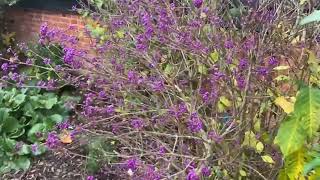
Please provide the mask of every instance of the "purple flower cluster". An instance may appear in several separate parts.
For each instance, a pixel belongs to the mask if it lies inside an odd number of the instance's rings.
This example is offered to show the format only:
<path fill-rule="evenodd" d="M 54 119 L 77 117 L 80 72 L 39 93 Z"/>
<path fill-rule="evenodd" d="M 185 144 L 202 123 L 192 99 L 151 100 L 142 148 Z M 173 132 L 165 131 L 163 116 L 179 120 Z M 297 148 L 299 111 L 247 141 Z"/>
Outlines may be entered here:
<path fill-rule="evenodd" d="M 195 133 L 200 132 L 203 128 L 203 124 L 201 119 L 200 119 L 198 114 L 196 113 L 192 113 L 188 122 L 188 127 L 191 132 Z"/>
<path fill-rule="evenodd" d="M 137 170 L 138 166 L 138 160 L 135 158 L 130 158 L 132 159 L 128 159 L 126 162 L 126 167 L 127 169 L 131 169 L 133 171 Z"/>
<path fill-rule="evenodd" d="M 186 179 L 187 180 L 200 180 L 200 178 L 195 171 L 196 170 L 190 170 L 190 171 L 187 176 Z"/>
<path fill-rule="evenodd" d="M 143 119 L 139 118 L 135 118 L 137 119 L 132 119 L 131 122 L 132 127 L 137 130 L 141 130 L 145 125 Z"/>
<path fill-rule="evenodd" d="M 200 8 L 202 6 L 203 2 L 203 0 L 193 0 L 194 6 L 198 8 Z"/>
<path fill-rule="evenodd" d="M 53 149 L 57 147 L 60 141 L 59 140 L 58 135 L 54 132 L 50 132 L 47 137 L 46 144 L 46 145 L 49 149 Z"/>
<path fill-rule="evenodd" d="M 186 103 L 179 103 L 178 105 L 174 105 L 174 106 L 170 108 L 169 113 L 175 117 L 177 119 L 178 119 L 182 118 L 184 114 L 188 112 L 188 110 L 185 104 Z"/>

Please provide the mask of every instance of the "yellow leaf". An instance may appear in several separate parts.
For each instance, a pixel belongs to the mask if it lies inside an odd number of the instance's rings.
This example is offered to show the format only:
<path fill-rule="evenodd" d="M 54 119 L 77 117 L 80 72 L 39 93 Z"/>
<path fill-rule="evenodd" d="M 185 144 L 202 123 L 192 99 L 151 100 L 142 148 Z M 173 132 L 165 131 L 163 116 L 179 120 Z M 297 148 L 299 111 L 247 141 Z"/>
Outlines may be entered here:
<path fill-rule="evenodd" d="M 260 132 L 261 126 L 261 120 L 259 118 L 255 117 L 254 122 L 254 129 L 256 132 Z"/>
<path fill-rule="evenodd" d="M 291 67 L 289 66 L 278 66 L 274 68 L 273 69 L 273 70 L 277 70 L 278 71 L 283 70 L 287 70 Z"/>
<path fill-rule="evenodd" d="M 243 170 L 240 170 L 239 172 L 241 176 L 245 177 L 246 175 L 247 177 L 247 173 Z"/>
<path fill-rule="evenodd" d="M 201 12 L 200 16 L 201 20 L 202 18 L 206 18 L 208 16 L 203 12 Z"/>
<path fill-rule="evenodd" d="M 270 164 L 274 164 L 275 163 L 273 159 L 271 159 L 273 158 L 268 155 L 264 155 L 266 156 L 261 156 L 262 160 L 265 162 Z"/>
<path fill-rule="evenodd" d="M 281 107 L 284 111 L 285 112 L 288 114 L 292 112 L 293 112 L 294 108 L 294 103 L 287 101 L 285 97 L 281 96 L 277 98 L 276 97 L 275 104 Z"/>
<path fill-rule="evenodd" d="M 210 59 L 211 59 L 213 63 L 217 62 L 219 58 L 219 53 L 216 51 L 212 52 L 210 55 Z"/>
<path fill-rule="evenodd" d="M 291 44 L 297 44 L 300 40 L 300 36 L 298 36 L 294 38 L 291 42 Z"/>
<path fill-rule="evenodd" d="M 242 146 L 248 146 L 254 149 L 255 149 L 257 144 L 256 135 L 255 136 L 254 132 L 251 131 L 247 131 L 246 133 L 245 131 L 245 135 L 244 140 L 242 144 Z"/>
<path fill-rule="evenodd" d="M 120 30 L 116 32 L 116 36 L 121 39 L 125 37 L 125 32 L 121 30 Z"/>
<path fill-rule="evenodd" d="M 264 147 L 263 143 L 259 142 L 258 142 L 256 146 L 256 150 L 259 154 L 260 153 L 263 151 Z"/>
<path fill-rule="evenodd" d="M 200 74 L 207 75 L 208 73 L 208 67 L 207 69 L 206 65 L 202 64 L 199 64 L 198 67 L 198 71 Z"/>
<path fill-rule="evenodd" d="M 289 156 L 285 159 L 285 170 L 287 174 L 287 176 L 291 179 L 298 179 L 300 180 L 301 178 L 304 179 L 302 175 L 303 170 L 306 162 L 305 161 L 305 153 L 304 149 L 301 149 L 297 151 Z"/>
<path fill-rule="evenodd" d="M 218 104 L 218 110 L 219 112 L 223 112 L 224 111 L 226 107 L 230 107 L 231 105 L 230 99 L 229 101 L 225 96 L 221 96 L 223 97 L 220 97 Z"/>
<path fill-rule="evenodd" d="M 229 101 L 225 96 L 221 96 L 223 97 L 220 97 L 220 101 L 224 106 L 228 107 L 232 106 L 231 105 L 230 99 Z"/>
<path fill-rule="evenodd" d="M 300 0 L 300 3 L 298 4 L 302 5 L 304 4 L 309 0 Z"/>
<path fill-rule="evenodd" d="M 69 144 L 72 143 L 72 140 L 70 132 L 66 130 L 63 130 L 61 134 L 60 135 L 60 141 L 65 144 Z"/>

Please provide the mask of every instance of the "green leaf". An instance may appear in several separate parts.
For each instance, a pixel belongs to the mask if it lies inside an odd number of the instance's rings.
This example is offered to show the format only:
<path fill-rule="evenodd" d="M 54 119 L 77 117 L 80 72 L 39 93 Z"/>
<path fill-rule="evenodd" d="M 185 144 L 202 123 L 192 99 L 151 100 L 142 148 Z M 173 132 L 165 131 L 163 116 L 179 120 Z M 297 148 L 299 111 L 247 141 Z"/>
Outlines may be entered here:
<path fill-rule="evenodd" d="M 282 168 L 279 172 L 279 174 L 277 178 L 279 180 L 290 180 L 288 176 L 287 175 L 287 171 L 286 173 L 285 168 Z"/>
<path fill-rule="evenodd" d="M 100 9 L 101 9 L 104 3 L 104 0 L 90 0 Z"/>
<path fill-rule="evenodd" d="M 37 156 L 42 154 L 46 152 L 47 148 L 44 144 L 35 143 L 35 144 L 37 147 L 36 151 L 32 151 L 32 155 Z"/>
<path fill-rule="evenodd" d="M 208 73 L 208 67 L 207 69 L 206 65 L 202 64 L 199 64 L 198 67 L 198 71 L 200 74 L 207 75 Z"/>
<path fill-rule="evenodd" d="M 230 100 L 225 97 L 226 96 L 222 96 L 219 98 L 219 102 L 221 102 L 224 106 L 229 107 L 231 106 L 231 104 Z"/>
<path fill-rule="evenodd" d="M 262 160 L 267 163 L 272 164 L 274 164 L 275 163 L 271 156 L 267 155 L 263 155 L 265 156 L 261 156 Z"/>
<path fill-rule="evenodd" d="M 16 131 L 20 127 L 19 123 L 17 119 L 12 117 L 10 117 L 6 118 L 3 122 L 3 124 L 1 130 L 1 131 L 7 133 Z"/>
<path fill-rule="evenodd" d="M 22 155 L 26 155 L 30 154 L 31 150 L 30 146 L 26 144 L 23 144 L 19 151 L 18 150 L 17 154 Z"/>
<path fill-rule="evenodd" d="M 62 122 L 64 119 L 62 118 L 64 117 L 58 114 L 53 114 L 55 115 L 52 115 L 49 117 L 50 119 L 51 120 L 57 124 Z"/>
<path fill-rule="evenodd" d="M 210 58 L 213 63 L 216 63 L 219 59 L 219 53 L 216 51 L 215 51 L 210 54 Z"/>
<path fill-rule="evenodd" d="M 219 99 L 218 106 L 218 112 L 222 112 L 224 111 L 226 107 L 230 107 L 232 105 L 230 101 L 231 100 L 228 100 L 225 96 L 221 96 Z"/>
<path fill-rule="evenodd" d="M 282 122 L 278 131 L 278 133 L 274 141 L 275 144 L 279 145 L 280 149 L 285 158 L 286 157 L 292 153 L 298 150 L 303 146 L 307 136 L 304 129 L 301 120 L 301 116 L 300 118 L 294 115 L 292 115 L 287 117 L 284 122 Z"/>
<path fill-rule="evenodd" d="M 15 149 L 16 141 L 12 139 L 6 138 L 2 138 L 4 139 L 0 139 L 0 143 L 1 145 L 0 147 L 3 148 L 4 151 L 7 152 L 11 152 Z"/>
<path fill-rule="evenodd" d="M 39 123 L 32 126 L 32 127 L 28 132 L 28 139 L 32 142 L 33 142 L 37 141 L 38 137 L 37 139 L 36 134 L 38 132 L 42 132 L 40 133 L 44 132 L 45 128 L 45 125 L 43 123 Z"/>
<path fill-rule="evenodd" d="M 9 115 L 9 112 L 10 110 L 6 108 L 0 108 L 0 124 L 4 124 L 2 123 L 6 120 L 4 119 L 7 119 Z"/>
<path fill-rule="evenodd" d="M 320 21 L 320 10 L 316 10 L 314 11 L 309 15 L 305 17 L 300 21 L 299 25 L 302 25 L 300 26 L 305 25 L 313 22 L 317 22 Z"/>
<path fill-rule="evenodd" d="M 174 71 L 174 66 L 170 64 L 168 64 L 165 66 L 164 73 L 167 75 L 171 75 Z"/>
<path fill-rule="evenodd" d="M 304 165 L 303 171 L 303 175 L 306 176 L 308 173 L 317 168 L 320 167 L 320 158 L 318 157 L 316 158 Z"/>
<path fill-rule="evenodd" d="M 43 101 L 44 103 L 42 104 L 44 104 L 46 109 L 51 109 L 56 103 L 57 105 L 58 100 L 57 97 L 52 97 L 54 98 L 50 98 L 48 99 Z"/>
<path fill-rule="evenodd" d="M 116 37 L 120 38 L 121 39 L 125 37 L 125 32 L 123 30 L 120 30 L 116 31 Z"/>
<path fill-rule="evenodd" d="M 9 134 L 8 133 L 8 137 L 13 138 L 11 139 L 15 139 L 21 137 L 25 132 L 25 128 L 21 128 L 20 126 L 20 128 L 13 132 Z"/>
<path fill-rule="evenodd" d="M 25 101 L 26 95 L 22 94 L 18 94 L 20 95 L 15 96 L 13 100 L 16 106 L 19 106 L 20 105 Z"/>
<path fill-rule="evenodd" d="M 295 114 L 301 117 L 302 122 L 302 126 L 299 128 L 304 128 L 309 138 L 313 137 L 319 129 L 320 121 L 318 118 L 320 117 L 320 91 L 319 89 L 311 88 L 303 88 L 298 95 L 294 106 Z"/>
<path fill-rule="evenodd" d="M 31 163 L 30 162 L 29 158 L 22 156 L 19 157 L 19 158 L 14 161 L 14 163 L 18 169 L 21 169 L 25 171 L 29 168 Z"/>

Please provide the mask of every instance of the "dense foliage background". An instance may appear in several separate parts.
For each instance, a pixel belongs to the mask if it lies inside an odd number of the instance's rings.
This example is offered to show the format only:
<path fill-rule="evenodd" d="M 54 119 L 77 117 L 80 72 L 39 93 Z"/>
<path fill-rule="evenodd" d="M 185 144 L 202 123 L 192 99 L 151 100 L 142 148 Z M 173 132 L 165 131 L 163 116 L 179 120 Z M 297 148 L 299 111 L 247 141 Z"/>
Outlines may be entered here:
<path fill-rule="evenodd" d="M 44 119 L 50 119 L 54 115 L 55 127 L 42 128 L 43 136 L 35 141 L 54 151 L 65 144 L 73 143 L 84 149 L 88 179 L 177 179 L 181 178 L 190 180 L 207 179 L 313 179 L 320 178 L 318 133 L 320 122 L 318 118 L 320 113 L 319 66 L 319 33 L 315 22 L 319 21 L 319 4 L 315 1 L 283 1 L 279 0 L 243 1 L 204 1 L 200 0 L 172 1 L 161 0 L 113 1 L 92 0 L 80 3 L 72 8 L 88 20 L 84 33 L 79 31 L 79 37 L 73 36 L 62 30 L 43 24 L 40 29 L 38 45 L 29 47 L 24 44 L 17 46 L 8 46 L 1 58 L 1 84 L 9 94 L 13 89 L 36 88 L 40 93 L 39 102 L 48 93 L 57 99 L 56 104 L 60 107 L 64 104 L 73 110 L 74 115 L 72 121 L 60 117 L 62 113 L 56 109 Z M 77 39 L 84 35 L 90 36 L 95 42 L 88 48 L 82 49 Z M 19 154 L 13 149 L 6 150 L 0 144 L 0 153 L 5 152 L 9 158 L 19 158 L 28 154 Z M 46 121 L 31 121 L 26 128 L 21 128 L 29 132 L 41 123 L 46 127 Z M 26 111 L 25 107 L 14 104 L 12 111 Z M 30 135 L 18 139 L 31 146 Z M 18 118 L 19 123 L 30 117 L 26 113 Z M 22 93 L 24 97 L 33 99 L 34 94 Z M 60 99 L 64 93 L 68 94 L 68 100 Z M 20 169 L 18 164 L 10 169 Z M 68 30 L 76 31 L 71 25 Z M 43 108 L 52 109 L 43 104 Z"/>

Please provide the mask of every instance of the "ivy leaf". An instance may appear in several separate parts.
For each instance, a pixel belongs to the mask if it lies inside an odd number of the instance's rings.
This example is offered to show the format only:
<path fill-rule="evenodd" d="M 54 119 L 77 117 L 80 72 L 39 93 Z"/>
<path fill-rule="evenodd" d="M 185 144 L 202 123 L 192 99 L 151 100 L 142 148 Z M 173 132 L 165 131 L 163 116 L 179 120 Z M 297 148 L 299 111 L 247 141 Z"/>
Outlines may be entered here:
<path fill-rule="evenodd" d="M 300 26 L 308 24 L 313 22 L 317 22 L 320 21 L 320 10 L 316 10 L 314 11 L 309 15 L 305 17 L 301 20 L 299 24 Z"/>
<path fill-rule="evenodd" d="M 280 147 L 282 154 L 286 157 L 292 153 L 300 149 L 303 145 L 306 139 L 307 135 L 302 127 L 301 118 L 298 117 L 294 115 L 292 115 L 287 117 L 284 122 L 281 123 L 277 136 L 275 138 L 274 143 L 278 145 Z"/>
<path fill-rule="evenodd" d="M 280 106 L 284 111 L 285 112 L 288 114 L 292 112 L 293 112 L 294 108 L 294 104 L 291 102 L 287 101 L 285 97 L 281 96 L 281 97 L 276 98 L 276 100 L 274 101 L 276 105 Z"/>
<path fill-rule="evenodd" d="M 319 89 L 311 88 L 303 88 L 298 95 L 294 107 L 295 112 L 298 116 L 302 117 L 302 126 L 306 131 L 308 137 L 310 138 L 314 135 L 315 135 L 319 128 L 320 122 L 318 118 L 319 118 L 320 114 L 320 91 Z"/>
<path fill-rule="evenodd" d="M 262 160 L 267 163 L 272 164 L 274 164 L 275 163 L 271 156 L 267 155 L 263 155 L 265 156 L 261 156 Z"/>

